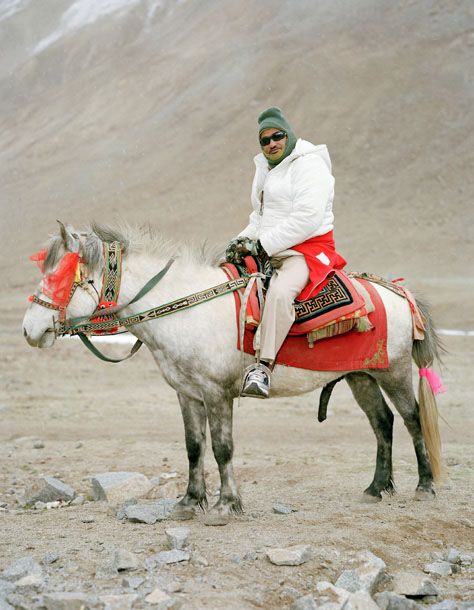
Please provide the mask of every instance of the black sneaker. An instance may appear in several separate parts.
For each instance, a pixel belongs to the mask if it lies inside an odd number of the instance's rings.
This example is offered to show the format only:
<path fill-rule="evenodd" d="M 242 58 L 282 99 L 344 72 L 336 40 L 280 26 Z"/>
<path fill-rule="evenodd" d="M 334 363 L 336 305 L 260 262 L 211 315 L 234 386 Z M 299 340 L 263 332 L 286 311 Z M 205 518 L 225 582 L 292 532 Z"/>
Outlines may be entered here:
<path fill-rule="evenodd" d="M 270 380 L 271 372 L 269 368 L 261 363 L 259 364 L 255 364 L 248 368 L 245 375 L 242 387 L 241 394 L 242 397 L 268 398 L 270 387 Z"/>

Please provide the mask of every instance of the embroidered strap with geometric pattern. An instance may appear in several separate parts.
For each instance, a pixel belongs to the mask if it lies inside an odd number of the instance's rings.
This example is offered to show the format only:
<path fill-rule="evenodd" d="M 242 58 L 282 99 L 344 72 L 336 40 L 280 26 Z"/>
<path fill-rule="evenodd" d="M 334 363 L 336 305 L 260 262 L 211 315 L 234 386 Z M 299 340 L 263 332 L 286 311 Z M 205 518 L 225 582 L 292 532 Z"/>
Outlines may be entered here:
<path fill-rule="evenodd" d="M 66 323 L 62 328 L 57 330 L 59 335 L 76 335 L 80 333 L 86 334 L 98 330 L 105 331 L 118 326 L 127 327 L 160 318 L 198 305 L 213 299 L 246 287 L 250 278 L 238 278 L 220 284 L 202 291 L 194 293 L 173 301 L 137 314 L 134 314 L 126 317 L 103 321 L 78 323 L 74 324 Z"/>
<path fill-rule="evenodd" d="M 103 242 L 104 255 L 104 259 L 107 263 L 104 268 L 104 273 L 100 301 L 111 302 L 117 302 L 120 290 L 122 265 L 121 246 L 117 240 L 113 242 Z"/>

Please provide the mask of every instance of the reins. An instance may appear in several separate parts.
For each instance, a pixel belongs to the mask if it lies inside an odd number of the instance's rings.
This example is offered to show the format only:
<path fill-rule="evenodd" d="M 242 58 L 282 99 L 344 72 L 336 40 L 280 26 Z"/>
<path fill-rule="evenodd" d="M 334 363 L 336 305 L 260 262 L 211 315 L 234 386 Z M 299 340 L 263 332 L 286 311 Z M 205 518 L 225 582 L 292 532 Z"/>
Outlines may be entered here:
<path fill-rule="evenodd" d="M 231 279 L 215 286 L 185 296 L 141 312 L 118 318 L 119 312 L 137 302 L 153 289 L 166 274 L 175 260 L 171 258 L 163 268 L 145 284 L 133 298 L 125 304 L 116 306 L 121 279 L 121 248 L 118 242 L 104 242 L 104 273 L 99 304 L 94 312 L 87 316 L 66 319 L 66 308 L 70 301 L 76 288 L 85 282 L 74 283 L 68 302 L 65 306 L 50 303 L 36 296 L 31 297 L 32 301 L 42 306 L 59 311 L 59 318 L 54 327 L 56 337 L 68 335 L 79 337 L 82 342 L 95 356 L 104 361 L 115 363 L 121 362 L 133 356 L 141 347 L 143 341 L 137 340 L 128 355 L 123 358 L 110 358 L 99 351 L 86 335 L 102 334 L 111 335 L 117 334 L 119 327 L 126 330 L 131 326 L 158 319 L 196 306 L 219 297 L 240 290 L 245 290 L 241 311 L 245 312 L 246 304 L 252 285 L 256 280 L 259 287 L 259 296 L 261 297 L 261 283 L 260 274 Z M 241 324 L 241 332 L 246 323 Z"/>
<path fill-rule="evenodd" d="M 227 281 L 202 291 L 193 293 L 186 296 L 139 313 L 130 315 L 122 318 L 114 318 L 110 320 L 98 321 L 85 321 L 74 323 L 74 320 L 65 322 L 64 324 L 59 326 L 57 334 L 61 336 L 68 334 L 72 336 L 82 333 L 89 333 L 99 331 L 106 331 L 117 326 L 127 327 L 160 318 L 184 310 L 194 307 L 205 302 L 244 288 L 245 288 L 249 280 L 248 276 Z"/>

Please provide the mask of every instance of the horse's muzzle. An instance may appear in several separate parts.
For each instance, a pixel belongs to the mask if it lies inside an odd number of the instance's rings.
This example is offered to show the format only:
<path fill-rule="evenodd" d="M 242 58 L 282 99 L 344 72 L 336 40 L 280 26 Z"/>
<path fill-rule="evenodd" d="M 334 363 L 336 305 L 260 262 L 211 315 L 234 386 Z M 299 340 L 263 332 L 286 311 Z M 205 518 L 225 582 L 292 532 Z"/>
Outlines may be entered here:
<path fill-rule="evenodd" d="M 35 338 L 30 336 L 25 328 L 23 328 L 23 333 L 26 340 L 29 345 L 33 347 L 44 348 L 50 347 L 54 344 L 55 340 L 55 333 L 53 329 L 49 329 L 44 332 L 39 338 Z"/>

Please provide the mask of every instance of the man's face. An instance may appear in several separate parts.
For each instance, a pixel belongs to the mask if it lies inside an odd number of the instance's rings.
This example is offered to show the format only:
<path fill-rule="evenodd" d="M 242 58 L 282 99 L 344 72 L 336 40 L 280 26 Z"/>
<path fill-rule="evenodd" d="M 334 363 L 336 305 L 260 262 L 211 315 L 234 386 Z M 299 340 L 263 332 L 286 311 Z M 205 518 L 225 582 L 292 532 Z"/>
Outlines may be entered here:
<path fill-rule="evenodd" d="M 276 161 L 282 156 L 286 146 L 287 142 L 287 137 L 286 134 L 284 138 L 277 141 L 271 139 L 269 143 L 266 145 L 261 144 L 262 150 L 268 159 L 272 161 Z M 260 142 L 264 138 L 270 138 L 274 134 L 278 134 L 282 133 L 282 130 L 274 128 L 268 128 L 263 130 L 260 134 Z"/>

